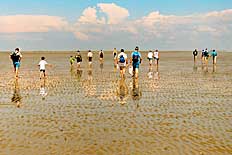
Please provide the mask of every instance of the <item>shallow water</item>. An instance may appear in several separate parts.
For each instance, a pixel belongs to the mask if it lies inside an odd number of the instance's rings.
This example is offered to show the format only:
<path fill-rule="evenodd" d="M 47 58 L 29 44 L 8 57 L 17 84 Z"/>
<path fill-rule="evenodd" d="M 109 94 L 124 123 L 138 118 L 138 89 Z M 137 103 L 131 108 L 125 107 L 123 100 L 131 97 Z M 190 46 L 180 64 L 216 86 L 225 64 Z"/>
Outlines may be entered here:
<path fill-rule="evenodd" d="M 191 52 L 161 52 L 160 64 L 157 71 L 155 64 L 150 70 L 146 58 L 141 65 L 138 80 L 132 78 L 127 72 L 125 80 L 120 79 L 118 70 L 114 67 L 111 53 L 105 55 L 104 65 L 100 65 L 95 53 L 92 69 L 89 69 L 86 60 L 87 53 L 82 53 L 84 61 L 81 65 L 81 69 L 77 70 L 76 66 L 70 67 L 69 62 L 69 56 L 74 53 L 23 53 L 23 58 L 20 70 L 20 78 L 16 81 L 12 72 L 12 65 L 6 53 L 0 53 L 0 64 L 1 68 L 0 85 L 0 154 L 74 154 L 115 154 L 119 155 L 132 154 L 184 154 L 232 154 L 232 87 L 232 69 L 231 65 L 232 53 L 219 53 L 217 66 L 212 66 L 212 59 L 210 59 L 208 67 L 202 66 L 199 57 L 196 65 L 193 64 Z M 47 67 L 48 78 L 44 80 L 39 80 L 38 63 L 41 56 L 45 56 L 48 63 L 52 64 L 52 67 Z M 15 106 L 20 102 L 20 107 Z"/>

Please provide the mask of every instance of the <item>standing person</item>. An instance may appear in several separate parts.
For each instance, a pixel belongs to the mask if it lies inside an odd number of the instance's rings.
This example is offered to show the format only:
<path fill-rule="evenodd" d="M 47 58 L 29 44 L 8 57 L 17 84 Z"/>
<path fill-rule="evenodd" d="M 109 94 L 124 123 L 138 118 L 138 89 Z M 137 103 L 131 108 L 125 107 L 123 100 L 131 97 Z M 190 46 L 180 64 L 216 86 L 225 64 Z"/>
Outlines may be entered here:
<path fill-rule="evenodd" d="M 117 52 L 116 48 L 114 48 L 113 53 L 114 60 L 118 59 L 117 58 Z"/>
<path fill-rule="evenodd" d="M 133 69 L 133 76 L 136 78 L 138 78 L 138 74 L 139 66 L 142 61 L 142 59 L 141 55 L 139 51 L 139 47 L 137 45 L 134 52 L 132 52 L 131 57 L 131 61 L 130 62 L 132 63 Z"/>
<path fill-rule="evenodd" d="M 117 50 L 118 49 L 114 48 L 113 53 L 114 60 L 114 64 L 117 68 Z"/>
<path fill-rule="evenodd" d="M 41 57 L 41 60 L 38 65 L 40 69 L 40 79 L 41 79 L 43 74 L 44 78 L 46 77 L 46 75 L 45 71 L 46 65 L 47 65 L 49 64 L 45 61 L 45 57 Z"/>
<path fill-rule="evenodd" d="M 121 51 L 118 55 L 117 63 L 119 66 L 120 72 L 120 76 L 121 78 L 125 77 L 125 70 L 128 63 L 128 60 L 127 55 L 128 54 L 124 53 L 124 49 L 121 49 Z"/>
<path fill-rule="evenodd" d="M 211 54 L 211 55 L 213 58 L 213 64 L 216 64 L 217 53 L 215 49 L 214 48 Z"/>
<path fill-rule="evenodd" d="M 154 60 L 156 60 L 156 63 L 158 67 L 159 58 L 160 56 L 159 55 L 159 51 L 156 49 L 154 52 Z"/>
<path fill-rule="evenodd" d="M 204 61 L 205 60 L 204 55 L 205 50 L 203 48 L 201 55 L 202 65 Z"/>
<path fill-rule="evenodd" d="M 198 52 L 196 48 L 193 52 L 194 59 L 194 63 L 195 63 L 197 58 Z"/>
<path fill-rule="evenodd" d="M 77 62 L 77 68 L 81 68 L 80 67 L 82 61 L 82 57 L 79 50 L 78 49 L 77 54 L 75 57 Z"/>
<path fill-rule="evenodd" d="M 99 56 L 99 60 L 102 65 L 103 62 L 104 54 L 102 49 L 101 51 L 100 49 Z"/>
<path fill-rule="evenodd" d="M 20 65 L 20 62 L 22 58 L 22 54 L 20 53 L 19 48 L 16 48 L 15 51 L 10 54 L 10 57 L 13 63 L 15 75 L 15 78 L 18 78 L 18 74 Z"/>
<path fill-rule="evenodd" d="M 148 58 L 150 67 L 151 67 L 152 63 L 153 55 L 152 51 L 149 51 L 147 57 Z"/>
<path fill-rule="evenodd" d="M 207 66 L 208 62 L 209 54 L 207 47 L 204 52 L 204 60 Z"/>
<path fill-rule="evenodd" d="M 89 50 L 87 55 L 89 63 L 89 67 L 92 67 L 92 64 L 93 54 L 91 50 Z"/>
<path fill-rule="evenodd" d="M 70 65 L 73 66 L 74 61 L 75 63 L 75 58 L 72 56 L 70 56 L 69 62 L 70 60 Z"/>

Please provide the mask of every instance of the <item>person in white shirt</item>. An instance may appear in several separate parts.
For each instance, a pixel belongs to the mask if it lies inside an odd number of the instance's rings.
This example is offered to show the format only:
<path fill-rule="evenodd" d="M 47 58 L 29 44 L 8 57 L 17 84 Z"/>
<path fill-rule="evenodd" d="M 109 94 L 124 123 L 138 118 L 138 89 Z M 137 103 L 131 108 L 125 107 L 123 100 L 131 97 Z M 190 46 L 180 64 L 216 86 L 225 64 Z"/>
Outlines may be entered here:
<path fill-rule="evenodd" d="M 45 61 L 45 57 L 41 57 L 41 60 L 38 65 L 40 69 L 40 79 L 41 79 L 43 74 L 44 78 L 46 77 L 45 71 L 46 65 L 47 65 L 49 64 Z"/>
<path fill-rule="evenodd" d="M 155 50 L 154 55 L 153 54 L 155 61 L 156 59 L 156 63 L 158 67 L 159 57 L 159 51 L 157 50 Z"/>
<path fill-rule="evenodd" d="M 93 54 L 91 50 L 89 50 L 87 55 L 89 63 L 89 67 L 91 67 L 92 63 Z"/>
<path fill-rule="evenodd" d="M 124 53 L 124 49 L 121 49 L 121 52 L 119 53 L 117 59 L 118 57 L 117 62 L 117 63 L 120 69 L 120 76 L 123 77 L 125 76 L 125 69 L 128 63 L 128 60 L 127 55 L 128 54 Z"/>
<path fill-rule="evenodd" d="M 148 58 L 150 67 L 151 67 L 152 63 L 153 55 L 152 51 L 149 51 L 147 57 Z"/>

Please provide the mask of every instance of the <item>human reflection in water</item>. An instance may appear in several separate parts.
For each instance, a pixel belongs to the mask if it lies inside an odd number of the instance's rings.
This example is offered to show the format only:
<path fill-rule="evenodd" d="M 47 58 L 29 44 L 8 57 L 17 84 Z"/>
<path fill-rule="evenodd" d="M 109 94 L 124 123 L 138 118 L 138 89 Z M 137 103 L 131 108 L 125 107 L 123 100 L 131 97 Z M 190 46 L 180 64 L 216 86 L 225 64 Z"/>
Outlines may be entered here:
<path fill-rule="evenodd" d="M 102 73 L 102 71 L 104 66 L 102 61 L 101 63 L 100 61 L 100 69 Z"/>
<path fill-rule="evenodd" d="M 142 96 L 142 93 L 139 87 L 139 82 L 138 78 L 133 78 L 132 89 L 131 96 L 132 94 L 132 99 L 135 100 L 140 100 Z"/>
<path fill-rule="evenodd" d="M 22 98 L 20 94 L 20 90 L 18 80 L 17 78 L 14 83 L 14 91 L 13 95 L 11 99 L 12 102 L 15 103 L 18 108 L 21 106 L 21 100 Z"/>
<path fill-rule="evenodd" d="M 193 71 L 196 72 L 197 72 L 198 67 L 197 66 L 196 62 L 194 62 Z"/>
<path fill-rule="evenodd" d="M 213 64 L 213 73 L 216 73 L 216 64 Z"/>
<path fill-rule="evenodd" d="M 46 95 L 47 97 L 46 84 L 46 79 L 41 79 L 40 82 L 40 91 L 39 95 L 41 95 L 43 101 L 44 100 L 45 100 Z"/>
<path fill-rule="evenodd" d="M 152 67 L 150 65 L 149 70 L 147 75 L 149 79 L 153 78 L 153 74 Z"/>
<path fill-rule="evenodd" d="M 125 78 L 121 78 L 119 81 L 119 82 L 117 90 L 117 94 L 120 99 L 120 104 L 124 105 L 126 103 L 126 99 L 128 95 L 128 88 L 125 81 Z"/>
<path fill-rule="evenodd" d="M 78 80 L 80 80 L 82 76 L 83 71 L 82 71 L 79 67 L 76 72 L 76 76 Z"/>
<path fill-rule="evenodd" d="M 92 73 L 92 69 L 91 67 L 88 71 L 88 79 L 89 83 L 91 83 L 93 78 Z"/>

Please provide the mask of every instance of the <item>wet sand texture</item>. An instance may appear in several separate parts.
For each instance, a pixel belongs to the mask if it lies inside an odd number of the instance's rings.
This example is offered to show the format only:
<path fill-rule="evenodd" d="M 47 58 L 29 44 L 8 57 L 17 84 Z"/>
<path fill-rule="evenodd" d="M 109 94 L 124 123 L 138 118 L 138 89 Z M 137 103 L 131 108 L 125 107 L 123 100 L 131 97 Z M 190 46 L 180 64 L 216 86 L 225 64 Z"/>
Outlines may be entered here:
<path fill-rule="evenodd" d="M 113 63 L 112 52 L 105 54 L 104 64 L 100 66 L 96 52 L 92 69 L 88 69 L 86 61 L 86 53 L 82 53 L 83 59 L 80 70 L 76 70 L 76 66 L 70 69 L 69 60 L 70 53 L 24 53 L 18 81 L 13 79 L 12 66 L 6 53 L 0 53 L 0 65 L 1 69 L 0 84 L 0 155 L 11 154 L 11 155 L 52 154 L 56 155 L 71 154 L 89 155 L 93 154 L 138 155 L 150 154 L 193 155 L 197 154 L 204 155 L 227 155 L 232 154 L 232 71 L 231 63 L 232 53 L 219 53 L 217 66 L 213 67 L 211 58 L 207 67 L 201 65 L 199 55 L 195 67 L 191 52 L 162 52 L 158 72 L 154 66 L 149 74 L 149 64 L 145 53 L 143 53 L 144 61 L 140 68 L 139 80 L 134 80 L 127 72 L 125 80 L 120 80 L 118 71 L 114 69 Z M 53 67 L 47 67 L 48 79 L 40 81 L 37 65 L 41 56 L 45 56 L 48 63 L 52 63 Z M 40 95 L 41 89 L 47 93 L 44 97 Z M 16 107 L 16 102 L 20 102 L 20 108 Z"/>

